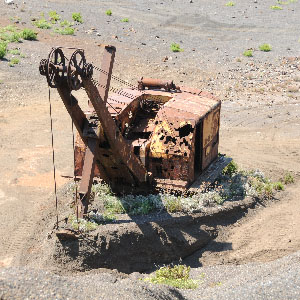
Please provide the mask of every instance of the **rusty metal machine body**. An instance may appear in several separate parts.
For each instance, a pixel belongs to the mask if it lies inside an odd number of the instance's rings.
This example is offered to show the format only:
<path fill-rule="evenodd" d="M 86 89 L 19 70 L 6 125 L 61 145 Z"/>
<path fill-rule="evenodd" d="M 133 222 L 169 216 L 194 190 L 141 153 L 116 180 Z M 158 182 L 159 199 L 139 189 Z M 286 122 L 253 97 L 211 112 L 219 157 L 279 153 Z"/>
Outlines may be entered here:
<path fill-rule="evenodd" d="M 53 48 L 47 60 L 42 60 L 40 66 L 40 73 L 46 77 L 50 87 L 56 88 L 77 129 L 78 133 L 75 150 L 75 176 L 81 176 L 79 191 L 81 203 L 81 215 L 86 214 L 89 195 L 93 179 L 96 175 L 106 181 L 116 193 L 132 193 L 150 191 L 157 188 L 179 189 L 185 191 L 200 184 L 201 175 L 218 156 L 219 131 L 221 102 L 210 94 L 199 90 L 175 85 L 172 81 L 164 81 L 156 79 L 142 78 L 136 87 L 121 89 L 117 90 L 110 87 L 114 58 L 116 49 L 112 46 L 105 46 L 101 68 L 97 68 L 100 72 L 99 80 L 93 79 L 93 71 L 96 67 L 86 62 L 83 50 L 77 49 L 72 55 L 68 64 L 61 48 Z M 89 98 L 90 103 L 88 111 L 84 113 L 81 109 L 76 98 L 72 95 L 72 91 L 84 88 Z M 108 96 L 110 89 L 116 91 Z"/>

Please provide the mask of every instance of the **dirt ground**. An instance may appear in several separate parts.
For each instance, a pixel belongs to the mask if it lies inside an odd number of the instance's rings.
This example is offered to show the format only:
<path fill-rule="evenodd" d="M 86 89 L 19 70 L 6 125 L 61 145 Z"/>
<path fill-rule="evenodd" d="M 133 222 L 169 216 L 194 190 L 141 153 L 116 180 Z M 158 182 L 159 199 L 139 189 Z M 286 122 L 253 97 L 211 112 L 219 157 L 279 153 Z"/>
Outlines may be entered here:
<path fill-rule="evenodd" d="M 300 90 L 299 25 L 299 3 L 290 3 L 281 11 L 270 10 L 273 1 L 242 1 L 233 7 L 228 7 L 216 1 L 134 1 L 124 0 L 119 3 L 108 1 L 72 1 L 73 9 L 81 12 L 85 22 L 77 27 L 76 36 L 53 35 L 50 30 L 38 30 L 38 42 L 25 41 L 20 44 L 10 44 L 8 48 L 18 47 L 26 56 L 16 67 L 8 67 L 8 60 L 0 60 L 0 262 L 0 268 L 22 265 L 22 253 L 29 238 L 35 235 L 40 219 L 54 209 L 52 161 L 48 92 L 46 81 L 38 72 L 39 61 L 47 56 L 52 46 L 60 45 L 86 48 L 88 58 L 97 63 L 100 59 L 98 43 L 111 43 L 117 47 L 116 61 L 113 74 L 132 83 L 142 76 L 172 79 L 176 82 L 210 91 L 222 99 L 222 113 L 220 139 L 220 152 L 231 156 L 241 167 L 261 170 L 276 181 L 289 171 L 294 175 L 295 183 L 285 187 L 285 191 L 276 194 L 276 201 L 261 205 L 235 224 L 221 230 L 217 238 L 204 249 L 198 251 L 184 261 L 196 269 L 204 266 L 272 261 L 300 250 L 300 209 L 299 203 L 300 181 Z M 59 189 L 72 178 L 72 142 L 71 121 L 56 92 L 52 89 L 51 93 L 54 127 L 54 138 L 58 184 Z M 53 9 L 67 18 L 71 13 L 69 1 L 14 1 L 12 5 L 0 3 L 0 26 L 11 24 L 17 15 L 20 19 L 16 25 L 21 28 L 32 27 L 30 19 Z M 184 52 L 172 53 L 169 48 L 171 42 L 178 42 L 184 48 Z M 273 48 L 270 53 L 258 51 L 258 45 L 269 42 Z M 249 48 L 254 48 L 254 58 L 243 57 L 242 52 Z M 105 15 L 105 9 L 112 9 L 113 15 L 109 17 Z M 119 22 L 124 17 L 129 17 L 129 24 Z"/>

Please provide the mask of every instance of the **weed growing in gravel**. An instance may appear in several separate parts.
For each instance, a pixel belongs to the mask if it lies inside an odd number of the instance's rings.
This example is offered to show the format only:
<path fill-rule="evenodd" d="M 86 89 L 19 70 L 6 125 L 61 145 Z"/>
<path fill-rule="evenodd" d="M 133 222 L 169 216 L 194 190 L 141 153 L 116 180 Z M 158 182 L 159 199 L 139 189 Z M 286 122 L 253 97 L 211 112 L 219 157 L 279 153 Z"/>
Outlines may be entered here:
<path fill-rule="evenodd" d="M 243 54 L 244 56 L 249 57 L 253 57 L 253 50 L 250 49 L 243 52 Z"/>
<path fill-rule="evenodd" d="M 74 25 L 73 23 L 66 20 L 62 21 L 60 23 L 61 28 L 62 27 L 70 27 Z"/>
<path fill-rule="evenodd" d="M 12 58 L 9 63 L 10 68 L 11 67 L 14 67 L 14 65 L 19 64 L 20 60 L 16 58 Z"/>
<path fill-rule="evenodd" d="M 71 27 L 65 27 L 63 28 L 57 28 L 53 31 L 56 33 L 63 35 L 73 35 L 75 31 L 75 29 Z"/>
<path fill-rule="evenodd" d="M 170 47 L 171 51 L 174 52 L 180 52 L 184 51 L 181 47 L 180 49 L 180 45 L 176 43 L 172 43 Z"/>
<path fill-rule="evenodd" d="M 22 38 L 25 40 L 37 40 L 37 32 L 36 34 L 33 30 L 29 29 L 24 29 L 21 33 Z"/>
<path fill-rule="evenodd" d="M 58 15 L 56 11 L 50 11 L 49 13 L 49 17 L 52 24 L 56 24 L 60 19 L 61 18 L 60 15 Z"/>
<path fill-rule="evenodd" d="M 128 18 L 124 18 L 120 21 L 123 22 L 129 22 L 129 19 Z"/>
<path fill-rule="evenodd" d="M 289 4 L 298 2 L 298 0 L 294 0 L 284 1 L 280 1 L 278 0 L 277 3 L 281 5 L 288 5 Z"/>
<path fill-rule="evenodd" d="M 8 42 L 21 42 L 20 39 L 20 34 L 16 31 L 19 29 L 12 25 L 8 25 L 8 26 L 1 28 L 0 29 L 0 40 L 10 43 Z"/>
<path fill-rule="evenodd" d="M 269 44 L 263 44 L 259 46 L 260 51 L 267 52 L 271 51 L 272 48 L 271 47 Z"/>
<path fill-rule="evenodd" d="M 106 15 L 111 16 L 112 15 L 112 11 L 109 9 L 110 10 L 106 10 L 105 14 L 106 12 Z"/>
<path fill-rule="evenodd" d="M 33 24 L 37 27 L 41 29 L 49 29 L 51 28 L 51 24 L 47 22 L 47 21 L 43 16 L 41 19 L 34 21 L 33 20 Z"/>
<path fill-rule="evenodd" d="M 11 49 L 13 50 L 9 50 L 8 53 L 11 54 L 16 55 L 20 55 L 21 53 L 19 49 Z"/>
<path fill-rule="evenodd" d="M 72 13 L 72 18 L 75 22 L 82 23 L 83 23 L 83 19 L 82 18 L 81 13 Z"/>
<path fill-rule="evenodd" d="M 223 169 L 222 174 L 225 175 L 229 175 L 227 176 L 232 177 L 233 175 L 233 174 L 237 173 L 238 169 L 238 167 L 236 163 L 233 160 Z"/>
<path fill-rule="evenodd" d="M 286 173 L 283 179 L 284 184 L 289 184 L 294 183 L 294 178 L 292 174 L 288 172 L 287 175 Z"/>
<path fill-rule="evenodd" d="M 283 8 L 282 7 L 277 5 L 274 5 L 270 7 L 272 10 L 282 10 Z"/>
<path fill-rule="evenodd" d="M 149 282 L 156 284 L 163 284 L 175 287 L 181 289 L 193 289 L 197 288 L 198 284 L 197 280 L 190 279 L 190 268 L 185 265 L 176 265 L 172 267 L 170 266 L 166 266 L 162 267 L 156 271 L 154 276 L 151 276 L 144 279 L 144 281 Z"/>
<path fill-rule="evenodd" d="M 284 190 L 284 184 L 283 183 L 279 181 L 280 182 L 274 182 L 273 184 L 273 188 L 276 190 L 281 191 L 279 190 Z"/>
<path fill-rule="evenodd" d="M 236 4 L 232 1 L 230 1 L 226 3 L 225 6 L 230 7 L 234 6 Z"/>
<path fill-rule="evenodd" d="M 0 59 L 3 59 L 5 56 L 7 52 L 7 44 L 4 42 L 0 42 Z"/>

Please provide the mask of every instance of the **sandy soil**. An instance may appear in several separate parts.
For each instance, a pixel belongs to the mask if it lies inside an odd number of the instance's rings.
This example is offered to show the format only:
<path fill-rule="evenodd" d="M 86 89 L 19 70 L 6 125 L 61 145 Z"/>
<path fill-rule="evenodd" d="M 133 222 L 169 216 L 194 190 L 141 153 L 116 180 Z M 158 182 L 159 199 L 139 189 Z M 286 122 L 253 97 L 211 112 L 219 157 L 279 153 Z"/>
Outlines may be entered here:
<path fill-rule="evenodd" d="M 271 1 L 252 3 L 244 2 L 230 9 L 211 0 L 204 3 L 180 3 L 183 1 L 165 1 L 150 4 L 144 1 L 123 1 L 118 4 L 105 0 L 101 6 L 91 1 L 77 1 L 76 10 L 81 11 L 86 22 L 79 27 L 75 37 L 53 36 L 50 30 L 39 30 L 39 41 L 16 44 L 27 57 L 12 69 L 5 60 L 0 60 L 0 130 L 0 267 L 17 266 L 21 264 L 21 254 L 29 238 L 36 233 L 38 221 L 54 207 L 53 190 L 48 92 L 45 80 L 38 73 L 38 65 L 41 58 L 45 58 L 52 46 L 60 44 L 85 48 L 92 61 L 99 61 L 97 44 L 107 42 L 117 45 L 117 58 L 113 74 L 134 83 L 140 76 L 148 76 L 172 79 L 176 82 L 209 90 L 222 99 L 222 119 L 219 151 L 233 157 L 242 167 L 260 169 L 276 181 L 288 171 L 294 174 L 296 183 L 286 187 L 285 191 L 277 195 L 278 200 L 252 212 L 232 227 L 221 230 L 217 239 L 205 249 L 188 258 L 186 262 L 197 268 L 203 265 L 238 264 L 255 261 L 263 262 L 273 260 L 300 249 L 299 228 L 300 112 L 299 95 L 300 66 L 296 30 L 299 25 L 299 3 L 286 5 L 282 11 L 270 11 Z M 56 92 L 52 91 L 56 162 L 59 188 L 67 182 L 72 173 L 72 143 L 71 122 Z M 12 22 L 9 17 L 20 16 L 21 22 L 15 25 L 22 27 L 31 26 L 30 18 L 53 8 L 65 16 L 70 15 L 67 1 L 50 1 L 22 4 L 15 1 L 18 5 L 0 4 L 0 27 Z M 169 46 L 172 41 L 180 42 L 185 51 L 177 54 L 170 52 Z M 274 49 L 268 54 L 257 50 L 259 43 L 271 43 Z M 244 58 L 241 53 L 248 48 L 254 48 L 254 58 Z M 129 17 L 129 24 L 119 23 L 120 17 Z M 110 8 L 115 12 L 110 19 L 104 12 Z"/>

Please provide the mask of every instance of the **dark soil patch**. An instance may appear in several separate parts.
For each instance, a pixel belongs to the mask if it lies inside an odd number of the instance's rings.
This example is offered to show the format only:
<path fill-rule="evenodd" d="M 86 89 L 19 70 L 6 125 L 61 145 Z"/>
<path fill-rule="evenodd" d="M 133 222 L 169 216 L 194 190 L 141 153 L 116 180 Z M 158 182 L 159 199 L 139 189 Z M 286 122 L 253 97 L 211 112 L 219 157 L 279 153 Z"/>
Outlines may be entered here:
<path fill-rule="evenodd" d="M 81 235 L 77 238 L 68 238 L 58 239 L 55 233 L 52 234 L 52 252 L 51 256 L 57 272 L 64 273 L 102 268 L 116 269 L 124 273 L 152 271 L 155 265 L 169 263 L 186 257 L 198 250 L 204 247 L 213 239 L 217 236 L 218 227 L 235 223 L 239 219 L 244 216 L 248 208 L 253 207 L 256 201 L 250 198 L 247 198 L 241 201 L 231 202 L 227 202 L 222 206 L 209 209 L 205 212 L 186 215 L 182 214 L 173 214 L 163 213 L 150 215 L 146 217 L 136 217 L 130 220 L 124 220 L 114 224 L 108 224 L 100 226 L 95 230 Z"/>

